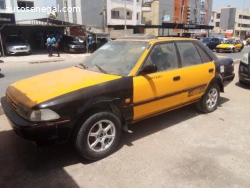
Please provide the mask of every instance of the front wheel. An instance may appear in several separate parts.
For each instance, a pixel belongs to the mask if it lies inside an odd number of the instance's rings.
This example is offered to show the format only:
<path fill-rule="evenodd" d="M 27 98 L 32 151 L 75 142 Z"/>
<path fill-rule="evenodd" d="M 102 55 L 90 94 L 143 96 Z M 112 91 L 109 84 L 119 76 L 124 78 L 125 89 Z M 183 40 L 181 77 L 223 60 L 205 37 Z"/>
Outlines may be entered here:
<path fill-rule="evenodd" d="M 119 141 L 121 134 L 121 122 L 117 116 L 110 112 L 98 112 L 93 114 L 88 118 L 79 123 L 80 128 L 76 135 L 75 142 L 75 146 L 80 155 L 87 159 L 92 160 L 98 160 L 104 158 L 112 153 L 112 152 L 116 147 Z"/>
<path fill-rule="evenodd" d="M 218 85 L 216 83 L 212 83 L 207 89 L 205 93 L 202 97 L 198 103 L 197 101 L 197 106 L 198 110 L 204 113 L 209 113 L 214 111 L 217 107 L 220 94 L 220 90 Z"/>

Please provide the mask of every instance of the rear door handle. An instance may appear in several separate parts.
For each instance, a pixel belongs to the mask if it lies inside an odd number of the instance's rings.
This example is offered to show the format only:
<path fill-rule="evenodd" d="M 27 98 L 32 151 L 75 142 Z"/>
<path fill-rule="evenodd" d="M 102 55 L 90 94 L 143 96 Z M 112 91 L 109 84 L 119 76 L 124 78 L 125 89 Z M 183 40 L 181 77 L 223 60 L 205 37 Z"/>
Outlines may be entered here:
<path fill-rule="evenodd" d="M 214 72 L 214 69 L 212 67 L 210 70 L 209 68 L 209 73 Z"/>
<path fill-rule="evenodd" d="M 177 81 L 180 80 L 180 76 L 175 76 L 173 79 L 173 81 Z"/>

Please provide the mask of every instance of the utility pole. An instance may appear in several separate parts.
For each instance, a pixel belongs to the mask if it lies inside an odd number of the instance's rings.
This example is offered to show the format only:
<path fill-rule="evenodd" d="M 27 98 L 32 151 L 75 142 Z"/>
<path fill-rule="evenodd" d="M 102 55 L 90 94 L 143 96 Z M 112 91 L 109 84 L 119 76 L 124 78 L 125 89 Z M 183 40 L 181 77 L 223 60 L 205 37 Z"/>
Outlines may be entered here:
<path fill-rule="evenodd" d="M 241 21 L 239 35 L 239 39 L 241 36 L 241 30 L 243 17 L 243 10 L 245 6 L 245 0 L 243 0 L 243 8 L 241 12 L 242 12 L 241 17 Z"/>
<path fill-rule="evenodd" d="M 181 11 L 181 24 L 184 24 L 184 22 L 183 18 L 185 6 L 183 5 L 182 4 Z M 181 29 L 180 36 L 184 35 L 183 34 L 183 29 Z"/>
<path fill-rule="evenodd" d="M 126 6 L 126 1 L 128 0 L 123 0 L 125 1 L 125 5 L 124 12 L 125 19 L 124 32 L 126 37 L 126 32 L 127 34 L 126 30 L 127 30 L 126 26 L 126 22 L 127 18 L 126 20 L 127 13 Z"/>

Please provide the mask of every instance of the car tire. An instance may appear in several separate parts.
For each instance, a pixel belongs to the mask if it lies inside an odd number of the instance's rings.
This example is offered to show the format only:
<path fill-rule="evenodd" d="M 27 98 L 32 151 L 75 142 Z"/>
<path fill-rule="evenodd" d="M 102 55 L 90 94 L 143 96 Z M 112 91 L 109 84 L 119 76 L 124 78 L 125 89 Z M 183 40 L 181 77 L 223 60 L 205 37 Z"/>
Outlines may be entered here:
<path fill-rule="evenodd" d="M 219 53 L 219 50 L 216 50 L 217 53 Z"/>
<path fill-rule="evenodd" d="M 63 48 L 63 49 L 65 53 L 68 53 L 68 50 L 65 44 Z"/>
<path fill-rule="evenodd" d="M 121 122 L 117 116 L 110 112 L 104 111 L 100 111 L 102 112 L 97 112 L 93 113 L 87 118 L 82 119 L 78 125 L 78 130 L 76 130 L 74 141 L 76 149 L 81 156 L 89 160 L 99 160 L 106 157 L 111 154 L 116 147 L 120 139 L 121 133 Z"/>
<path fill-rule="evenodd" d="M 243 85 L 246 84 L 244 81 L 240 80 L 239 79 L 239 83 Z"/>
<path fill-rule="evenodd" d="M 214 83 L 213 83 L 211 84 L 210 84 L 205 93 L 202 97 L 196 104 L 197 109 L 203 113 L 208 113 L 212 112 L 217 109 L 218 102 L 220 95 L 220 90 L 218 84 Z"/>

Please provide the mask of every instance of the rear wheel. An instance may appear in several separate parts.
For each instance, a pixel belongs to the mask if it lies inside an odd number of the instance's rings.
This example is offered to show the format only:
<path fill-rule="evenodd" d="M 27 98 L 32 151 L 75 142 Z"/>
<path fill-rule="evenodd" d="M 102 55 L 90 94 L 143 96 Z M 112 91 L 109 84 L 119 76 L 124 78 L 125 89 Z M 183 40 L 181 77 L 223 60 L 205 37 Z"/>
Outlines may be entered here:
<path fill-rule="evenodd" d="M 92 160 L 98 160 L 103 158 L 111 154 L 116 147 L 119 141 L 121 133 L 121 122 L 117 116 L 110 112 L 102 111 L 104 112 L 98 112 L 91 115 L 86 119 L 85 119 L 78 124 L 79 128 L 75 135 L 75 146 L 80 155 L 87 159 Z"/>
<path fill-rule="evenodd" d="M 200 100 L 196 105 L 198 110 L 204 113 L 209 113 L 214 111 L 217 107 L 220 94 L 220 90 L 218 85 L 216 83 L 212 83 L 207 89 L 205 93 Z"/>

